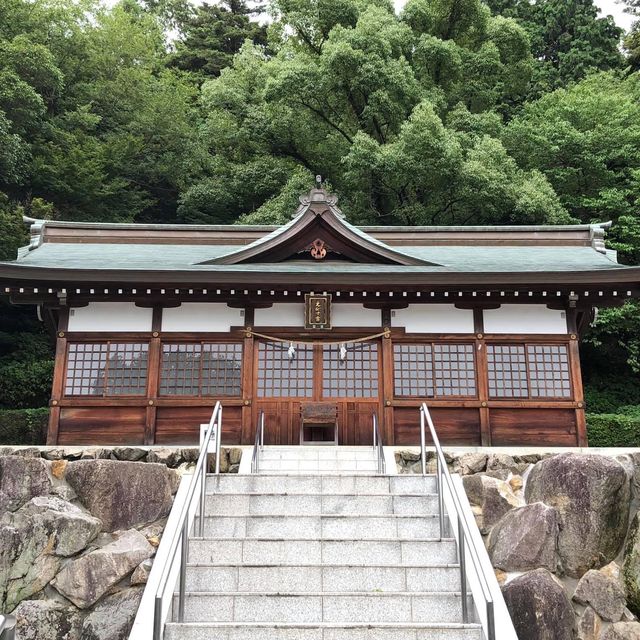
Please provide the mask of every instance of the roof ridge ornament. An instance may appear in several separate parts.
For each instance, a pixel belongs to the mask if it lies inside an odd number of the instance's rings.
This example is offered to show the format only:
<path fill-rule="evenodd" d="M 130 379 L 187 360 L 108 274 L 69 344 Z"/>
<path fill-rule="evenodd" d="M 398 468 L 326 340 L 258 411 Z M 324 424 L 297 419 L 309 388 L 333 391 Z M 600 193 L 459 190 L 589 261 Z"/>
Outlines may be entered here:
<path fill-rule="evenodd" d="M 301 195 L 299 198 L 300 205 L 292 217 L 295 218 L 305 211 L 312 203 L 326 203 L 333 211 L 337 215 L 344 218 L 344 215 L 337 206 L 338 197 L 336 194 L 330 193 L 322 186 L 322 179 L 321 175 L 316 175 L 314 187 L 306 194 Z"/>

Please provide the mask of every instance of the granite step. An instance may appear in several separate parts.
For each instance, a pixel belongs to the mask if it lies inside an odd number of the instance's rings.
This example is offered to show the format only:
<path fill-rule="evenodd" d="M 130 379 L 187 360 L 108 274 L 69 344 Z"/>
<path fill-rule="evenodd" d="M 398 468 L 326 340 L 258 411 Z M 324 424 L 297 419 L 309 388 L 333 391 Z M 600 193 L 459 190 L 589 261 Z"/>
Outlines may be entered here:
<path fill-rule="evenodd" d="M 345 593 L 358 592 L 453 592 L 459 589 L 459 565 L 436 565 L 415 567 L 390 566 L 308 565 L 270 565 L 266 566 L 246 565 L 215 566 L 189 564 L 187 570 L 186 587 L 189 592 L 245 592 L 268 593 L 296 592 L 300 593 L 325 591 Z"/>
<path fill-rule="evenodd" d="M 188 562 L 192 564 L 230 565 L 241 564 L 268 565 L 279 564 L 284 566 L 299 565 L 302 557 L 307 564 L 345 564 L 363 566 L 395 565 L 402 566 L 412 566 L 457 563 L 456 542 L 452 539 L 442 539 L 418 540 L 414 539 L 374 540 L 298 540 L 199 538 L 191 538 L 189 544 Z"/>
<path fill-rule="evenodd" d="M 384 494 L 355 495 L 351 494 L 311 495 L 304 493 L 297 494 L 289 493 L 247 493 L 234 494 L 211 494 L 206 496 L 205 501 L 206 514 L 211 516 L 220 515 L 286 515 L 297 516 L 319 514 L 357 514 L 382 515 L 391 514 L 414 515 L 432 515 L 438 512 L 438 495 L 426 493 L 394 495 Z"/>
<path fill-rule="evenodd" d="M 307 624 L 282 624 L 246 623 L 230 625 L 223 623 L 168 623 L 164 636 L 165 640 L 241 640 L 482 640 L 482 633 L 478 624 L 415 624 L 337 624 L 323 623 L 315 625 Z"/>
<path fill-rule="evenodd" d="M 293 446 L 291 447 L 266 445 L 260 452 L 260 459 L 265 461 L 270 460 L 282 460 L 286 459 L 293 460 L 371 460 L 375 458 L 375 453 L 372 447 L 362 446 L 336 446 L 332 445 L 318 446 Z"/>
<path fill-rule="evenodd" d="M 391 514 L 378 516 L 362 515 L 327 515 L 316 514 L 294 517 L 283 515 L 219 516 L 209 516 L 205 518 L 204 538 L 238 538 L 307 539 L 311 540 L 332 539 L 360 539 L 433 538 L 439 537 L 439 520 L 437 515 L 416 516 Z M 199 518 L 196 518 L 194 531 L 198 532 Z"/>
<path fill-rule="evenodd" d="M 305 493 L 309 495 L 326 494 L 345 494 L 364 495 L 375 494 L 436 493 L 436 476 L 404 475 L 382 476 L 360 475 L 342 475 L 338 476 L 263 474 L 253 475 L 222 474 L 218 476 L 211 475 L 207 477 L 207 493 L 215 494 L 264 493 Z"/>
<path fill-rule="evenodd" d="M 316 593 L 293 593 L 260 594 L 239 592 L 230 594 L 193 592 L 187 592 L 185 599 L 185 622 L 250 622 L 313 623 L 328 622 L 333 623 L 356 622 L 375 624 L 380 622 L 387 623 L 416 622 L 421 623 L 462 622 L 460 593 L 442 592 L 390 593 L 346 593 L 321 591 Z"/>
<path fill-rule="evenodd" d="M 312 459 L 301 460 L 289 459 L 280 459 L 262 460 L 261 458 L 259 465 L 259 473 L 270 472 L 305 473 L 327 474 L 325 473 L 348 474 L 356 472 L 363 474 L 375 474 L 377 470 L 377 462 L 373 459 L 336 459 L 332 460 Z"/>

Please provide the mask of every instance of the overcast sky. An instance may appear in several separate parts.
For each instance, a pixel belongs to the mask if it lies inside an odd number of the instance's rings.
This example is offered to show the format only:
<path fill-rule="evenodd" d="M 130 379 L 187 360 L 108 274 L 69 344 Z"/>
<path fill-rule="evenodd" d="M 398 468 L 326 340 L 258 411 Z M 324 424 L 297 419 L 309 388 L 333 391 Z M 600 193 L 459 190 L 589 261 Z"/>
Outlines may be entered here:
<path fill-rule="evenodd" d="M 596 5 L 600 8 L 601 15 L 612 15 L 617 25 L 627 30 L 629 29 L 631 24 L 633 21 L 633 16 L 625 13 L 623 5 L 613 0 L 594 0 Z M 406 0 L 394 0 L 397 9 L 399 9 L 404 5 Z M 102 0 L 108 6 L 115 4 L 117 0 Z M 191 0 L 194 2 L 198 2 L 198 0 Z"/>

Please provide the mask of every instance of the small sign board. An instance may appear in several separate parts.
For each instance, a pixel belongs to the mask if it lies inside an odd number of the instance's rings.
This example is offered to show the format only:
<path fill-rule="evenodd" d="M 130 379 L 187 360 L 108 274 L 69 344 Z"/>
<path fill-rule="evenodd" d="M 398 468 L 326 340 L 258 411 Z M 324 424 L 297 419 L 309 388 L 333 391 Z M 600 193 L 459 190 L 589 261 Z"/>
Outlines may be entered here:
<path fill-rule="evenodd" d="M 312 294 L 305 294 L 305 329 L 331 329 L 331 302 L 332 298 L 331 294 L 318 295 Z"/>

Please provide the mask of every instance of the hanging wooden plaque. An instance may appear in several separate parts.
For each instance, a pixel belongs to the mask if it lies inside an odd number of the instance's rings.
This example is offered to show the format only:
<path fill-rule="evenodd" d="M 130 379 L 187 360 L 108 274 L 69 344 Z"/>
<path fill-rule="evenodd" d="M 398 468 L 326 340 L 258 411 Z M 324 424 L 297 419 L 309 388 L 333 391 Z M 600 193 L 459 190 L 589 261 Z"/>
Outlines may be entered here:
<path fill-rule="evenodd" d="M 332 298 L 331 294 L 321 295 L 309 294 L 305 294 L 305 329 L 331 329 L 331 302 Z"/>

